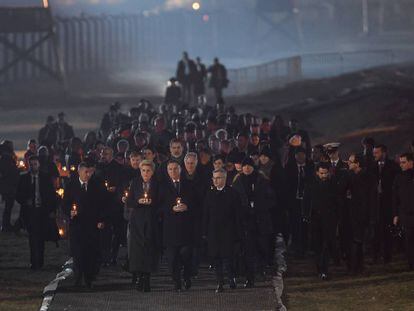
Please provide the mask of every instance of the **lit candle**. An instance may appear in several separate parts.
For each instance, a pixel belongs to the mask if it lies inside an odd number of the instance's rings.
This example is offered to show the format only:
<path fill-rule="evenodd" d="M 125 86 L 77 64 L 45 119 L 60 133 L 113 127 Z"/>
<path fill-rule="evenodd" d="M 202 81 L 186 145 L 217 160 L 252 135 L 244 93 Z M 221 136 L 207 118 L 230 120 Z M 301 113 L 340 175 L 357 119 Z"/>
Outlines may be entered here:
<path fill-rule="evenodd" d="M 148 196 L 147 192 L 144 192 L 144 199 L 147 200 L 148 198 Z"/>
<path fill-rule="evenodd" d="M 74 203 L 72 206 L 72 210 L 75 211 L 77 211 L 77 205 Z"/>
<path fill-rule="evenodd" d="M 107 180 L 106 182 L 105 180 L 105 187 L 108 188 L 108 184 L 109 185 Z"/>
<path fill-rule="evenodd" d="M 67 167 L 65 165 L 64 167 L 63 165 L 62 170 L 66 172 L 67 171 Z"/>
<path fill-rule="evenodd" d="M 59 230 L 59 234 L 62 238 L 64 235 L 64 231 L 61 227 Z"/>
<path fill-rule="evenodd" d="M 177 198 L 176 202 L 178 206 L 179 205 L 181 204 L 181 198 Z"/>
<path fill-rule="evenodd" d="M 124 195 L 126 197 L 128 197 L 129 193 L 128 194 L 128 190 L 125 190 Z"/>
<path fill-rule="evenodd" d="M 75 167 L 76 166 L 72 165 L 71 164 L 70 169 L 72 172 L 75 171 Z"/>
<path fill-rule="evenodd" d="M 58 188 L 60 189 L 56 190 L 56 192 L 63 200 L 64 194 L 64 189 L 62 188 Z"/>
<path fill-rule="evenodd" d="M 25 164 L 24 161 L 20 160 L 22 161 L 19 161 L 19 166 L 18 164 L 19 168 L 25 168 Z"/>

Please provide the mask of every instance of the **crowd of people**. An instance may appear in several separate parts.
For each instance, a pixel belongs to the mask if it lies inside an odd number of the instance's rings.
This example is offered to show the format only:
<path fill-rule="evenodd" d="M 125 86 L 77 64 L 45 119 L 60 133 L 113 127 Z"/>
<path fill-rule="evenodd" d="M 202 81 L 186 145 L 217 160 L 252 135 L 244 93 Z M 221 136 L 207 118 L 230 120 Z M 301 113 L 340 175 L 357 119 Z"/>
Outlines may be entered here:
<path fill-rule="evenodd" d="M 60 113 L 57 121 L 50 115 L 37 140 L 30 139 L 23 160 L 16 159 L 12 141 L 4 141 L 0 146 L 0 192 L 5 203 L 2 231 L 28 230 L 32 270 L 43 267 L 45 241 L 68 237 L 74 264 L 76 286 L 81 286 L 83 281 L 90 289 L 100 269 L 124 261 L 123 267 L 132 273 L 132 282 L 139 291 L 151 291 L 150 276 L 158 268 L 161 258 L 167 258 L 175 290 L 190 289 L 201 263 L 206 261 L 216 270 L 217 292 L 223 292 L 226 274 L 230 288 L 237 288 L 236 278 L 244 277 L 244 287 L 254 287 L 256 276 L 267 272 L 282 273 L 286 270 L 274 261 L 278 246 L 277 238 L 282 237 L 289 255 L 295 258 L 314 258 L 318 276 L 324 280 L 328 279 L 330 262 L 345 265 L 351 274 L 362 273 L 366 262 L 389 264 L 396 249 L 405 249 L 410 270 L 414 264 L 414 196 L 413 145 L 395 161 L 390 158 L 386 146 L 369 137 L 363 138 L 361 149 L 351 153 L 348 159 L 341 159 L 339 142 L 312 146 L 309 134 L 292 118 L 286 126 L 279 114 L 272 119 L 251 114 L 237 114 L 234 107 L 227 107 L 220 95 L 215 106 L 210 106 L 202 93 L 195 104 L 186 104 L 186 100 L 164 103 L 156 109 L 148 100 L 142 100 L 125 114 L 120 103 L 112 104 L 102 119 L 99 131 L 88 132 L 83 140 L 75 136 L 72 127 L 65 122 L 64 113 Z M 15 200 L 20 204 L 20 217 L 13 226 L 9 220 Z M 119 258 L 120 246 L 127 246 L 129 258 Z"/>

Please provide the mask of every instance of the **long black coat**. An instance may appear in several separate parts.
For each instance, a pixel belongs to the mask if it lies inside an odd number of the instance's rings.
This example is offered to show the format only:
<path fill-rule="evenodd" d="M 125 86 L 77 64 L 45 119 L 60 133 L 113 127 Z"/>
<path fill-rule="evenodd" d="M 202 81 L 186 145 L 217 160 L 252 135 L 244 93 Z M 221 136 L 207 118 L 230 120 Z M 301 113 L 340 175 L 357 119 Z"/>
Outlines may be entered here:
<path fill-rule="evenodd" d="M 338 198 L 337 191 L 338 186 L 334 180 L 330 179 L 326 181 L 322 181 L 317 177 L 305 185 L 304 199 L 304 216 L 310 217 L 313 230 L 321 230 L 324 237 L 328 240 L 333 241 L 335 237 L 338 214 L 338 208 L 340 203 Z"/>
<path fill-rule="evenodd" d="M 347 198 L 345 208 L 349 209 L 349 221 L 351 228 L 352 235 L 354 240 L 363 241 L 365 230 L 369 223 L 369 217 L 371 209 L 372 209 L 376 199 L 375 192 L 375 181 L 372 175 L 365 170 L 364 170 L 357 174 L 350 172 L 347 178 L 346 184 Z"/>
<path fill-rule="evenodd" d="M 114 217 L 119 221 L 119 217 L 122 217 L 123 213 L 123 206 L 121 200 L 125 190 L 124 188 L 125 182 L 125 168 L 114 160 L 113 159 L 110 163 L 106 164 L 100 164 L 97 168 L 96 176 L 105 182 L 107 182 L 109 187 L 116 187 L 115 192 L 111 192 L 107 191 L 106 196 L 109 204 L 108 205 L 109 210 L 107 212 Z"/>
<path fill-rule="evenodd" d="M 16 165 L 16 163 L 12 156 L 8 154 L 1 154 L 0 157 L 0 194 L 7 196 L 8 195 L 13 197 L 16 193 L 16 191 L 19 179 L 19 171 Z"/>
<path fill-rule="evenodd" d="M 154 177 L 150 182 L 150 188 L 147 196 L 152 200 L 150 205 L 139 204 L 138 200 L 144 197 L 143 182 L 141 176 L 132 180 L 127 201 L 127 206 L 131 211 L 128 227 L 128 248 L 129 268 L 131 272 L 151 272 L 157 269 L 161 247 L 161 241 L 158 222 L 159 208 L 159 192 L 158 185 Z"/>
<path fill-rule="evenodd" d="M 398 165 L 393 161 L 389 159 L 385 159 L 385 164 L 380 174 L 378 163 L 377 162 L 373 168 L 373 175 L 375 176 L 377 185 L 379 184 L 379 180 L 381 180 L 381 187 L 382 193 L 380 194 L 377 190 L 377 202 L 376 207 L 373 212 L 370 216 L 373 222 L 379 222 L 383 217 L 387 223 L 392 223 L 392 209 L 393 189 L 394 179 L 400 172 Z"/>
<path fill-rule="evenodd" d="M 179 61 L 177 65 L 177 69 L 176 74 L 177 80 L 182 84 L 192 84 L 196 70 L 196 66 L 194 62 L 194 61 L 189 59 L 188 61 L 188 65 L 187 74 L 185 72 L 185 62 L 182 60 Z"/>
<path fill-rule="evenodd" d="M 46 240 L 57 240 L 57 233 L 56 220 L 49 217 L 50 213 L 55 212 L 57 205 L 57 197 L 52 184 L 50 176 L 41 172 L 38 173 L 39 183 L 39 189 L 41 201 L 41 208 L 34 208 L 34 200 L 35 196 L 31 173 L 28 172 L 21 175 L 18 183 L 16 195 L 16 201 L 21 205 L 23 218 L 30 234 L 41 235 L 39 236 Z"/>
<path fill-rule="evenodd" d="M 241 220 L 243 229 L 252 234 L 267 235 L 273 233 L 272 214 L 275 204 L 275 194 L 269 183 L 268 179 L 260 172 L 255 171 L 249 176 L 242 174 L 237 175 L 234 180 L 233 187 L 237 192 L 241 200 L 240 209 Z M 252 192 L 248 185 L 250 184 L 249 180 L 253 180 L 254 187 Z M 254 202 L 254 207 L 251 207 L 250 202 Z M 249 199 L 249 192 L 251 196 Z"/>
<path fill-rule="evenodd" d="M 298 179 L 299 169 L 296 161 L 287 164 L 284 170 L 284 186 L 285 194 L 284 192 L 285 201 L 288 207 L 296 205 L 296 200 L 298 188 Z M 304 169 L 305 177 L 304 184 L 305 184 L 314 179 L 314 165 L 310 162 L 306 162 Z"/>
<path fill-rule="evenodd" d="M 202 230 L 203 204 L 204 199 L 208 190 L 210 185 L 208 180 L 202 174 L 198 168 L 193 176 L 189 176 L 185 168 L 182 171 L 181 177 L 189 181 L 195 191 L 194 202 L 193 216 L 194 222 L 194 245 L 198 246 L 201 244 Z"/>
<path fill-rule="evenodd" d="M 160 205 L 162 210 L 163 222 L 163 247 L 188 246 L 193 245 L 194 239 L 194 221 L 193 214 L 196 207 L 195 203 L 195 191 L 190 182 L 184 179 L 181 179 L 180 184 L 180 190 L 178 193 L 171 180 L 165 181 L 160 188 Z M 186 203 L 188 210 L 184 212 L 176 213 L 172 209 L 176 204 L 176 199 L 180 196 L 182 203 Z"/>
<path fill-rule="evenodd" d="M 396 177 L 394 182 L 393 189 L 393 216 L 397 216 L 400 217 L 400 222 L 404 227 L 409 228 L 414 228 L 414 170 L 412 169 L 407 171 L 403 172 Z"/>
<path fill-rule="evenodd" d="M 105 187 L 98 178 L 92 177 L 88 184 L 86 193 L 81 189 L 81 185 L 79 179 L 73 179 L 66 185 L 63 203 L 64 212 L 69 216 L 73 204 L 77 204 L 78 215 L 70 220 L 69 236 L 71 252 L 75 260 L 80 273 L 85 273 L 86 276 L 91 277 L 97 271 L 97 267 L 99 255 L 99 231 L 96 225 L 100 222 L 107 222 L 108 219 L 105 217 L 108 204 Z"/>
<path fill-rule="evenodd" d="M 237 192 L 230 187 L 226 186 L 221 192 L 216 189 L 212 189 L 208 191 L 204 200 L 203 231 L 203 235 L 207 237 L 208 245 L 208 255 L 213 258 L 228 258 L 232 257 L 235 243 L 240 240 L 241 236 L 240 215 L 239 217 L 240 207 L 240 200 Z"/>

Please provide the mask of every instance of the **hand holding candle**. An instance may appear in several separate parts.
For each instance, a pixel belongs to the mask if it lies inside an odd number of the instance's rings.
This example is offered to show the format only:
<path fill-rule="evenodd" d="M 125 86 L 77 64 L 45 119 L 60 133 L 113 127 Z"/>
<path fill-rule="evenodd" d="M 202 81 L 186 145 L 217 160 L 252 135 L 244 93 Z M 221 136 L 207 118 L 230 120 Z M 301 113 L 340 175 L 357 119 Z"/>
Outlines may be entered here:
<path fill-rule="evenodd" d="M 177 205 L 173 206 L 173 211 L 176 212 L 183 212 L 187 210 L 188 208 L 186 204 L 182 202 L 182 199 L 178 197 L 176 200 L 176 204 Z"/>
<path fill-rule="evenodd" d="M 73 218 L 78 215 L 77 206 L 75 203 L 72 205 L 71 214 L 71 218 Z"/>
<path fill-rule="evenodd" d="M 143 198 L 140 198 L 138 201 L 139 204 L 150 205 L 152 201 L 147 192 L 145 191 L 143 195 Z"/>
<path fill-rule="evenodd" d="M 125 189 L 124 194 L 121 200 L 122 200 L 123 203 L 126 203 L 127 199 L 129 195 L 129 193 L 127 189 L 126 191 Z"/>

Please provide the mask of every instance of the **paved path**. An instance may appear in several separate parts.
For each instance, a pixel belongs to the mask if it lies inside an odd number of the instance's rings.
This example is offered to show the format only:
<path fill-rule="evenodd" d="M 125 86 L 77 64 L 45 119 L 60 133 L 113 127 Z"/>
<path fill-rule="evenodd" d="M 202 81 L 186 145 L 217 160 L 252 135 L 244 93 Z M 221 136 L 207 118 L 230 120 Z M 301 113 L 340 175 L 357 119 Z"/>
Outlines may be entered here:
<path fill-rule="evenodd" d="M 193 280 L 193 285 L 190 290 L 177 293 L 172 290 L 172 282 L 164 263 L 159 272 L 152 277 L 152 292 L 148 293 L 139 292 L 132 288 L 130 274 L 122 271 L 118 268 L 107 268 L 102 270 L 91 293 L 85 290 L 75 291 L 72 277 L 60 283 L 56 294 L 50 306 L 49 311 L 65 310 L 90 311 L 97 310 L 101 311 L 112 310 L 120 311 L 127 310 L 234 310 L 276 310 L 276 299 L 270 278 L 258 281 L 253 289 L 242 289 L 242 279 L 239 280 L 239 288 L 231 291 L 226 284 L 224 293 L 215 294 L 215 274 L 205 266 L 200 267 L 199 277 Z"/>

